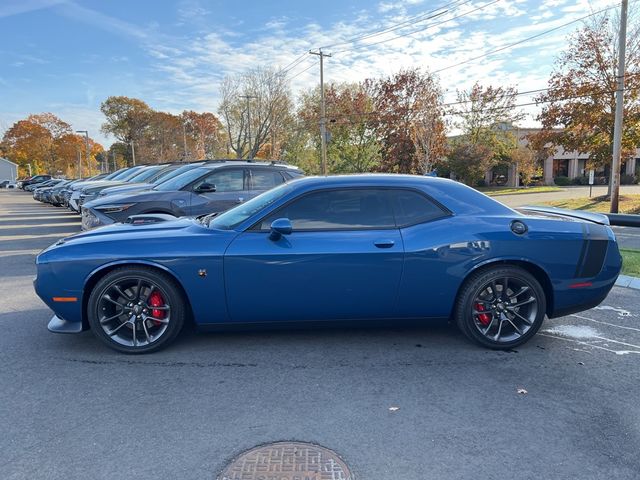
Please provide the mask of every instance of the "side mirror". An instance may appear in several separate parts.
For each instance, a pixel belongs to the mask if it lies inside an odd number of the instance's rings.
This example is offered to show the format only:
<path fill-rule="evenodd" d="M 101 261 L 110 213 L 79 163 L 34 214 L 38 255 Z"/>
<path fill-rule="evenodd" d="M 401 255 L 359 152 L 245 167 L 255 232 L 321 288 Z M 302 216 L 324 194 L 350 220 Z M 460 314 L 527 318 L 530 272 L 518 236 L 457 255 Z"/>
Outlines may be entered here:
<path fill-rule="evenodd" d="M 288 235 L 292 233 L 292 226 L 291 221 L 287 218 L 280 218 L 275 220 L 271 224 L 270 229 L 270 233 L 269 238 L 274 241 L 278 240 L 284 235 Z"/>
<path fill-rule="evenodd" d="M 208 193 L 215 192 L 216 190 L 216 186 L 212 184 L 207 183 L 203 183 L 198 187 L 194 190 L 198 193 Z"/>

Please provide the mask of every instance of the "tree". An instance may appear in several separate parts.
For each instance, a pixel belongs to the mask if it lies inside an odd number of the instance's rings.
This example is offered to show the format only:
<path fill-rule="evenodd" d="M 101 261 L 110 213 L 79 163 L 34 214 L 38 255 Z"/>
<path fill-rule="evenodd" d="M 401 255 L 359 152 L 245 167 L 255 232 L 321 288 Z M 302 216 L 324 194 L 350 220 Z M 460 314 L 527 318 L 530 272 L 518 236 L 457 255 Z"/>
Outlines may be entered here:
<path fill-rule="evenodd" d="M 375 114 L 371 116 L 371 126 L 375 129 L 377 137 L 381 145 L 381 171 L 407 173 L 426 173 L 424 168 L 430 168 L 432 160 L 445 152 L 446 142 L 442 117 L 442 93 L 436 79 L 431 74 L 421 72 L 418 68 L 401 71 L 389 77 L 375 80 L 366 80 L 364 86 L 372 100 Z"/>
<path fill-rule="evenodd" d="M 90 139 L 90 165 L 86 166 L 85 139 L 73 133 L 70 125 L 51 113 L 29 115 L 26 119 L 16 122 L 3 136 L 2 144 L 8 158 L 17 163 L 24 174 L 28 171 L 27 164 L 31 164 L 33 173 L 43 173 L 73 175 L 77 174 L 77 164 L 78 152 L 82 157 L 84 168 L 96 168 L 95 155 L 102 150 L 102 146 Z"/>
<path fill-rule="evenodd" d="M 618 49 L 619 21 L 615 21 L 608 15 L 600 15 L 569 36 L 567 49 L 559 55 L 548 83 L 548 90 L 539 95 L 536 100 L 544 105 L 537 119 L 542 123 L 542 129 L 531 141 L 539 148 L 550 145 L 563 147 L 565 151 L 576 151 L 589 154 L 590 167 L 610 165 L 612 157 Z M 640 143 L 640 37 L 640 21 L 629 26 L 626 50 L 626 68 L 624 104 L 624 128 L 622 136 L 622 160 L 633 154 Z"/>
<path fill-rule="evenodd" d="M 258 152 L 269 140 L 273 141 L 273 136 L 283 129 L 286 123 L 292 121 L 291 113 L 293 106 L 289 84 L 284 73 L 267 68 L 259 67 L 243 74 L 225 77 L 221 86 L 221 95 L 222 99 L 219 109 L 226 129 L 230 148 L 236 153 L 237 158 L 254 158 Z"/>
<path fill-rule="evenodd" d="M 536 155 L 536 152 L 525 146 L 520 146 L 511 152 L 511 161 L 516 165 L 516 169 L 519 175 L 522 185 L 527 186 L 531 183 L 533 177 L 542 175 L 542 169 L 539 160 Z"/>
<path fill-rule="evenodd" d="M 493 166 L 493 159 L 494 153 L 491 148 L 479 143 L 475 143 L 462 139 L 457 141 L 451 149 L 448 155 L 448 165 L 452 172 L 461 180 L 468 185 L 476 186 L 484 176 L 486 171 Z"/>
<path fill-rule="evenodd" d="M 227 142 L 224 127 L 216 115 L 209 112 L 198 113 L 193 111 L 184 111 L 181 116 L 185 126 L 185 131 L 192 141 L 192 145 L 188 149 L 192 156 L 198 159 L 209 158 L 215 158 L 220 156 L 224 156 Z"/>
<path fill-rule="evenodd" d="M 328 121 L 328 126 L 327 130 L 330 136 L 327 146 L 328 171 L 332 173 L 358 173 L 378 170 L 380 165 L 380 145 L 377 139 L 375 130 L 371 123 L 371 117 L 373 113 L 373 103 L 363 85 L 358 83 L 346 84 L 331 84 L 325 87 L 325 94 L 326 114 Z M 319 165 L 320 153 L 319 122 L 320 118 L 320 92 L 318 87 L 309 90 L 303 94 L 300 108 L 298 114 L 307 133 L 307 139 L 313 146 L 315 153 L 314 157 Z"/>
<path fill-rule="evenodd" d="M 153 111 L 146 103 L 141 100 L 124 96 L 110 96 L 101 105 L 101 111 L 106 116 L 106 121 L 102 126 L 103 133 L 112 135 L 121 142 L 131 146 L 141 139 L 144 132 L 149 126 L 152 116 Z"/>

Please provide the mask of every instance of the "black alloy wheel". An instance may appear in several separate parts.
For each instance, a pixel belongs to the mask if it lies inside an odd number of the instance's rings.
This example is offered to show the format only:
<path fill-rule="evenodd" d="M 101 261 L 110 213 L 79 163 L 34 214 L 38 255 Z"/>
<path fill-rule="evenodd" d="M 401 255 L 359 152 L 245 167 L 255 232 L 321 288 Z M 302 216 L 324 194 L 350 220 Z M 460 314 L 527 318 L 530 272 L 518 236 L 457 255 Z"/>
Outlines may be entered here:
<path fill-rule="evenodd" d="M 173 341 L 182 328 L 186 311 L 184 298 L 180 289 L 174 280 L 166 274 L 147 267 L 120 267 L 108 273 L 94 287 L 89 298 L 88 307 L 88 320 L 92 330 L 99 340 L 111 348 L 124 353 L 148 353 L 163 348 Z"/>
<path fill-rule="evenodd" d="M 496 349 L 508 349 L 524 344 L 538 331 L 544 319 L 546 310 L 546 300 L 544 291 L 537 279 L 526 270 L 513 266 L 502 266 L 485 269 L 473 275 L 465 282 L 457 299 L 454 316 L 459 329 L 470 339 L 486 347 Z"/>

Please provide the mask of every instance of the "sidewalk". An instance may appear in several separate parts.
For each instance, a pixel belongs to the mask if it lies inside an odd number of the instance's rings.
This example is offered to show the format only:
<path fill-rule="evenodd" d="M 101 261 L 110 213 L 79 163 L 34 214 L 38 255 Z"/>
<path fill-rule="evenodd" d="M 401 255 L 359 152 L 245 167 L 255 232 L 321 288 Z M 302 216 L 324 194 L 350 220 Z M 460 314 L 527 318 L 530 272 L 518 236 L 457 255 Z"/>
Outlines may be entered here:
<path fill-rule="evenodd" d="M 615 285 L 617 286 L 635 289 L 640 291 L 640 278 L 621 274 L 616 281 Z"/>

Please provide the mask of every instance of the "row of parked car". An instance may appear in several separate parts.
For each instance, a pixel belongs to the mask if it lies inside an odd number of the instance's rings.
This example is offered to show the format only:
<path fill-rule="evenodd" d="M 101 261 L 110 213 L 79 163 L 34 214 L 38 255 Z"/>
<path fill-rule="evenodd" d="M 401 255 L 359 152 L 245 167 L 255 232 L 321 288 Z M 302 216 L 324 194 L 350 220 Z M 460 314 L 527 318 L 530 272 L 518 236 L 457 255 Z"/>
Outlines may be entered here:
<path fill-rule="evenodd" d="M 18 186 L 28 191 L 33 191 L 34 199 L 60 207 L 64 207 L 82 215 L 82 229 L 86 230 L 118 222 L 148 223 L 166 219 L 168 214 L 174 217 L 196 216 L 224 211 L 282 183 L 303 176 L 303 172 L 294 166 L 279 162 L 262 162 L 241 160 L 217 159 L 186 163 L 182 162 L 135 166 L 121 169 L 109 174 L 103 174 L 85 179 L 41 179 Z"/>

